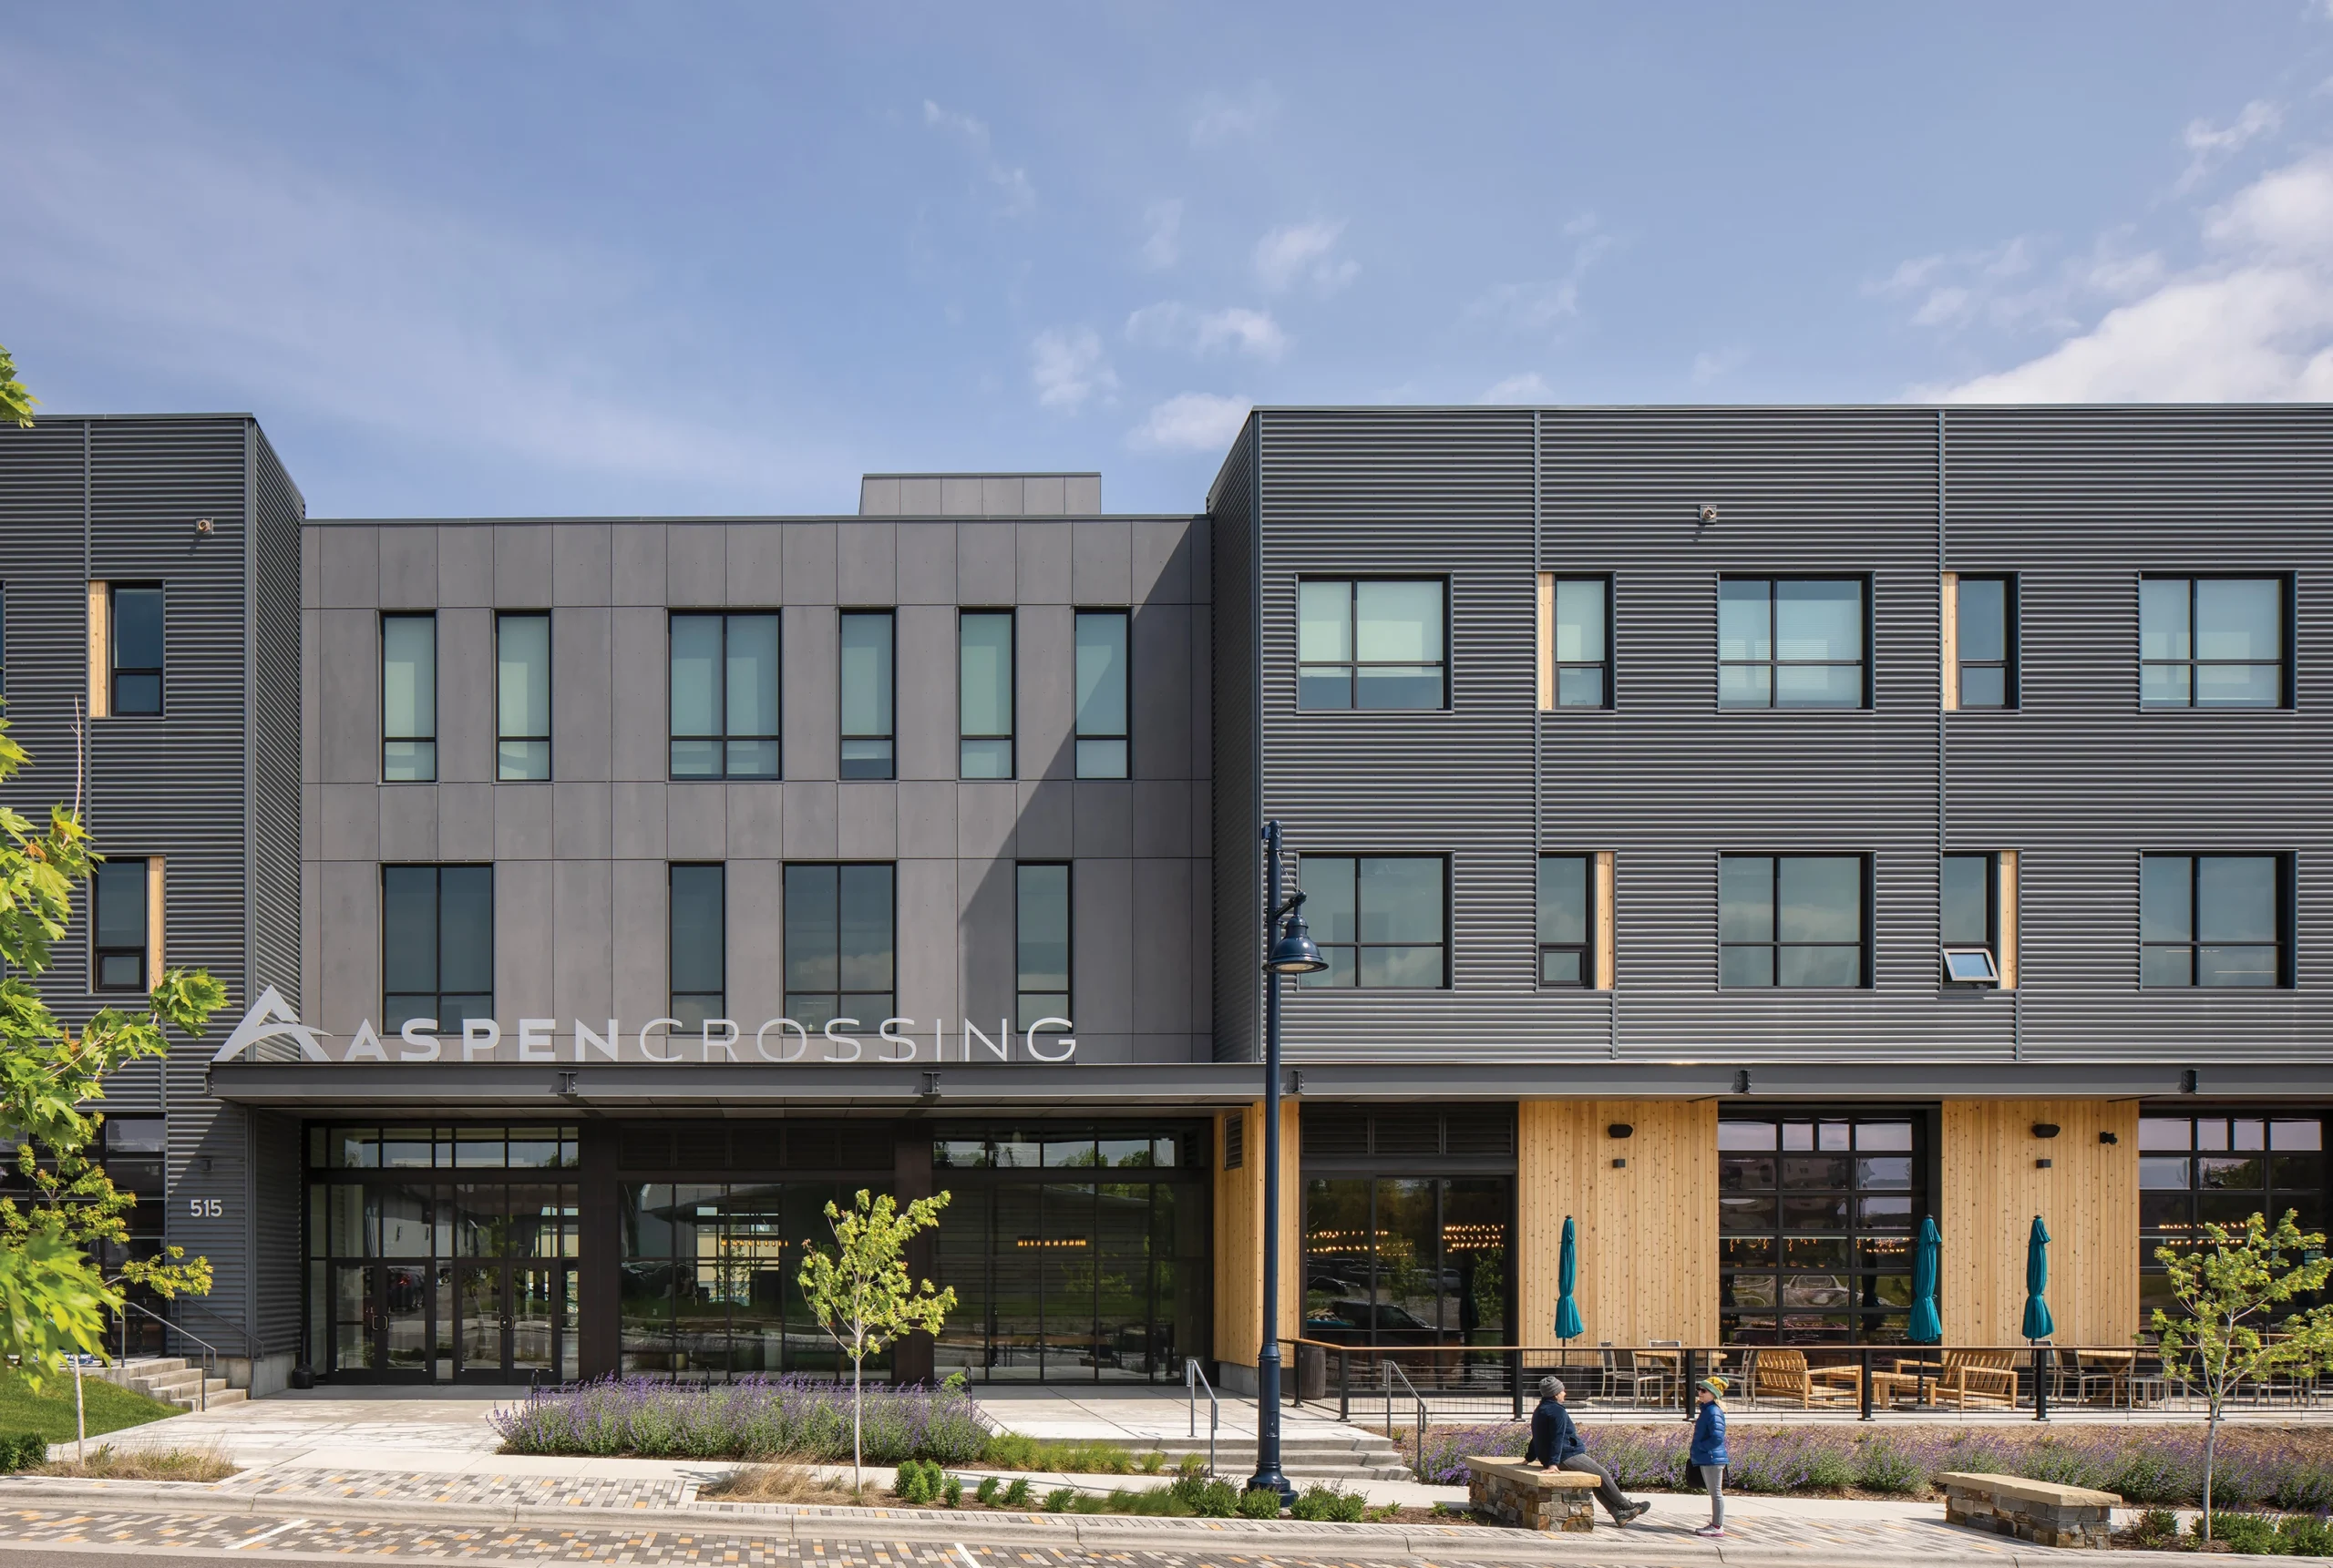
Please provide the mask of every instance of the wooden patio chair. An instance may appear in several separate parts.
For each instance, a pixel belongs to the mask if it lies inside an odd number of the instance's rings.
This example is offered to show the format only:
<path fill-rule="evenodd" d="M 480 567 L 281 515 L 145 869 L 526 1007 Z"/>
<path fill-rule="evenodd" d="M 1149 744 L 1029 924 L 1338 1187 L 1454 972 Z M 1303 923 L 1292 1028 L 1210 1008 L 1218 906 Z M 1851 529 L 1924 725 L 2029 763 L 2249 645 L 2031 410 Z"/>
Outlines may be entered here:
<path fill-rule="evenodd" d="M 1860 1395 L 1855 1389 L 1816 1382 L 1813 1378 L 1804 1351 L 1763 1347 L 1759 1352 L 1752 1380 L 1757 1396 L 1796 1402 L 1801 1409 L 1860 1404 Z"/>
<path fill-rule="evenodd" d="M 1972 1401 L 1982 1406 L 2012 1407 L 2016 1404 L 2018 1376 L 2013 1350 L 1944 1350 L 1941 1369 L 1927 1388 L 1930 1404 L 1941 1403 L 1948 1395 L 1957 1408 L 1967 1409 Z"/>

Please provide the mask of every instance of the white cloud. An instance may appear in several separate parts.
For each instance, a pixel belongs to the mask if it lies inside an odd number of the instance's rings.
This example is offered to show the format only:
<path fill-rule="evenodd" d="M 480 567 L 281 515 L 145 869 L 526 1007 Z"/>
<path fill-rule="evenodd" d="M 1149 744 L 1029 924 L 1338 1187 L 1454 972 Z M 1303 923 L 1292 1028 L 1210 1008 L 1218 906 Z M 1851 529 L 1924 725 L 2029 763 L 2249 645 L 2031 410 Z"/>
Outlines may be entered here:
<path fill-rule="evenodd" d="M 1039 333 L 1031 345 L 1031 375 L 1040 405 L 1076 413 L 1094 399 L 1111 401 L 1119 383 L 1104 353 L 1100 338 L 1091 328 L 1048 331 Z"/>
<path fill-rule="evenodd" d="M 1691 369 L 1691 377 L 1695 385 L 1708 385 L 1728 375 L 1747 362 L 1748 351 L 1738 345 L 1721 350 L 1704 352 L 1696 355 Z"/>
<path fill-rule="evenodd" d="M 1179 258 L 1179 234 L 1184 205 L 1179 199 L 1164 199 L 1148 203 L 1144 213 L 1145 237 L 1139 251 L 1145 264 L 1154 269 L 1163 270 L 1174 266 Z"/>
<path fill-rule="evenodd" d="M 1016 217 L 1035 208 L 1036 195 L 1023 168 L 1003 164 L 994 153 L 991 133 L 985 123 L 971 116 L 945 109 L 929 98 L 923 104 L 925 124 L 956 138 L 966 146 L 982 178 L 997 190 L 1002 213 Z"/>
<path fill-rule="evenodd" d="M 1190 145 L 1198 149 L 1218 149 L 1233 141 L 1255 137 L 1267 128 L 1277 116 L 1280 101 L 1268 84 L 1258 81 L 1236 97 L 1210 91 L 1198 103 L 1189 130 Z"/>
<path fill-rule="evenodd" d="M 1568 269 L 1563 276 L 1494 285 L 1468 302 L 1460 314 L 1464 323 L 1488 327 L 1511 334 L 1532 337 L 1555 337 L 1579 314 L 1581 285 L 1590 269 L 1616 243 L 1591 212 L 1583 212 L 1567 222 L 1563 232 L 1577 241 Z"/>
<path fill-rule="evenodd" d="M 1252 405 L 1246 397 L 1186 392 L 1156 404 L 1129 436 L 1129 442 L 1138 448 L 1166 451 L 1205 451 L 1224 449 L 1241 427 Z"/>
<path fill-rule="evenodd" d="M 2028 236 L 2017 236 L 1998 246 L 1928 255 L 1902 261 L 1889 277 L 1865 285 L 1865 294 L 1917 299 L 1910 318 L 1916 324 L 1935 328 L 1958 327 L 1985 316 L 2001 324 L 2012 324 L 2056 297 L 2053 285 L 2040 289 L 2016 282 L 2032 271 L 2034 244 Z"/>
<path fill-rule="evenodd" d="M 1128 341 L 1143 347 L 1178 349 L 1199 355 L 1231 349 L 1265 361 L 1276 360 L 1286 351 L 1290 339 L 1269 313 L 1238 307 L 1204 313 L 1178 301 L 1166 301 L 1140 308 L 1129 315 L 1125 329 Z"/>
<path fill-rule="evenodd" d="M 2257 138 L 2276 128 L 2283 119 L 2280 105 L 2266 100 L 2253 100 L 2228 126 L 2217 128 L 2201 118 L 2188 123 L 2183 140 L 2191 156 L 2190 163 L 2174 188 L 2182 194 L 2200 183 L 2216 166 Z"/>
<path fill-rule="evenodd" d="M 2011 369 L 1921 395 L 1943 399 L 1980 402 L 2307 400 L 2333 399 L 2333 153 L 2317 153 L 2262 177 L 2207 217 L 2202 231 L 2207 256 L 2196 267 L 2162 276 L 2151 290 L 2109 310 L 2092 324 L 2077 329 L 2048 352 Z"/>
<path fill-rule="evenodd" d="M 1324 295 L 1335 292 L 1350 282 L 1359 271 L 1359 262 L 1334 254 L 1346 225 L 1341 220 L 1334 222 L 1320 221 L 1280 227 L 1265 234 L 1255 248 L 1254 265 L 1259 279 L 1267 290 L 1280 292 L 1300 281 L 1308 281 Z"/>
<path fill-rule="evenodd" d="M 1543 404 L 1556 402 L 1555 391 L 1537 372 L 1510 375 L 1487 387 L 1476 399 L 1477 403 L 1489 405 L 1505 404 Z"/>

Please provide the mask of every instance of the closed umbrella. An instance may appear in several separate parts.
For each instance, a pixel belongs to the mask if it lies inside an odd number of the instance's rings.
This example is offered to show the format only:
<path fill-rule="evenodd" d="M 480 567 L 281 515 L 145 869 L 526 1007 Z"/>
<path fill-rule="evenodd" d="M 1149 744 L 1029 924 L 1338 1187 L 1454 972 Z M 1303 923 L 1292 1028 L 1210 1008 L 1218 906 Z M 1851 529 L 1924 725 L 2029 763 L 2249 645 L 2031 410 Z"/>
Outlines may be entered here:
<path fill-rule="evenodd" d="M 1941 1342 L 1942 1331 L 1936 1298 L 1938 1283 L 1940 1234 L 1932 1214 L 1924 1218 L 1913 1252 L 1913 1298 L 1906 1338 L 1914 1344 L 1936 1344 Z"/>
<path fill-rule="evenodd" d="M 2048 1284 L 2048 1247 L 2050 1238 L 2041 1217 L 2037 1214 L 2033 1219 L 2030 1233 L 2026 1269 L 2028 1296 L 2023 1313 L 2022 1336 L 2030 1341 L 2050 1338 L 2054 1333 L 2054 1323 L 2045 1296 Z"/>
<path fill-rule="evenodd" d="M 1578 1263 L 1574 1218 L 1567 1215 L 1564 1223 L 1559 1255 L 1558 1276 L 1559 1296 L 1554 1329 L 1559 1339 L 1567 1341 L 1584 1334 L 1584 1326 L 1573 1295 L 1577 1285 Z"/>

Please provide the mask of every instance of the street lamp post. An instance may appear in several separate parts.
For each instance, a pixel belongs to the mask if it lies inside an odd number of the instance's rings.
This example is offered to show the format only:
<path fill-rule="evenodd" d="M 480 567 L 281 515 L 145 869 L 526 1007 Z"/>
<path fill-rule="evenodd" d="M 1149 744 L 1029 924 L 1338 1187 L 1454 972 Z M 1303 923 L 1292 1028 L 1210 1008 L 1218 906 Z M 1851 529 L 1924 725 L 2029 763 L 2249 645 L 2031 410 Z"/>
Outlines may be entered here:
<path fill-rule="evenodd" d="M 1262 967 L 1266 989 L 1265 1051 L 1266 1073 L 1261 1334 L 1258 1367 L 1259 1415 L 1256 1472 L 1248 1482 L 1249 1490 L 1269 1490 L 1291 1505 L 1296 1494 L 1280 1470 L 1280 1356 L 1276 1316 L 1280 1291 L 1280 1103 L 1281 1089 L 1280 977 L 1321 971 L 1328 967 L 1310 938 L 1300 908 L 1305 897 L 1301 891 L 1281 904 L 1281 828 L 1276 820 L 1266 823 L 1261 831 L 1268 858 L 1264 930 L 1267 955 Z"/>

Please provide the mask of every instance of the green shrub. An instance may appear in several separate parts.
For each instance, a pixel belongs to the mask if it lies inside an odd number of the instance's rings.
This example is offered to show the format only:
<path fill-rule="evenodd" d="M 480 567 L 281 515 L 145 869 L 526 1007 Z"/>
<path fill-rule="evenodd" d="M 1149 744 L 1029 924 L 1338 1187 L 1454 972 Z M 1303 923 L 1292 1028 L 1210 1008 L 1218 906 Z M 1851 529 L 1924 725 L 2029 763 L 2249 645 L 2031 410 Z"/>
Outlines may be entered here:
<path fill-rule="evenodd" d="M 1277 1490 L 1269 1488 L 1252 1488 L 1240 1492 L 1237 1505 L 1238 1516 L 1249 1519 L 1278 1519 L 1282 1510 L 1282 1500 Z"/>
<path fill-rule="evenodd" d="M 994 1506 L 997 1502 L 1002 1482 L 996 1476 L 984 1476 L 979 1482 L 975 1491 L 976 1500 L 984 1506 Z"/>
<path fill-rule="evenodd" d="M 1293 1517 L 1300 1520 L 1321 1522 L 1356 1522 L 1362 1521 L 1367 1504 L 1364 1495 L 1331 1485 L 1313 1485 L 1306 1488 L 1299 1496 L 1291 1511 Z"/>
<path fill-rule="evenodd" d="M 2267 1516 L 2255 1513 L 2216 1513 L 2214 1520 L 2214 1539 L 2225 1543 L 2234 1553 L 2240 1554 L 2272 1554 L 2276 1551 L 2275 1524 Z M 2199 1515 L 2194 1529 L 2199 1541 L 2202 1534 L 2202 1521 Z"/>
<path fill-rule="evenodd" d="M 2276 1552 L 2281 1554 L 2302 1556 L 2333 1557 L 2333 1525 L 2321 1518 L 2301 1514 L 2291 1514 L 2280 1521 L 2276 1532 Z"/>
<path fill-rule="evenodd" d="M 902 1501 L 919 1504 L 937 1501 L 941 1492 L 951 1482 L 936 1461 L 910 1460 L 899 1463 L 893 1491 Z M 961 1483 L 954 1483 L 960 1497 Z"/>
<path fill-rule="evenodd" d="M 1059 1471 L 1072 1473 L 1126 1474 L 1136 1469 L 1135 1455 L 1121 1444 L 1105 1441 L 1060 1441 L 1034 1439 L 1021 1433 L 999 1432 L 989 1437 L 982 1457 L 984 1462 L 1002 1469 Z"/>
<path fill-rule="evenodd" d="M 1846 1453 L 1832 1449 L 1824 1448 L 1807 1452 L 1804 1460 L 1805 1485 L 1809 1490 L 1823 1491 L 1842 1490 L 1855 1483 L 1859 1468 Z"/>
<path fill-rule="evenodd" d="M 1067 1486 L 1054 1489 L 1048 1492 L 1043 1503 L 1044 1511 L 1055 1512 L 1067 1512 L 1078 1497 L 1077 1490 Z"/>
<path fill-rule="evenodd" d="M 1155 1475 L 1160 1472 L 1165 1465 L 1166 1457 L 1163 1451 L 1154 1450 L 1140 1456 L 1137 1461 L 1137 1468 L 1140 1473 L 1146 1475 Z"/>
<path fill-rule="evenodd" d="M 47 1442 L 44 1437 L 35 1432 L 0 1433 L 0 1468 L 13 1472 L 46 1463 L 47 1456 Z"/>
<path fill-rule="evenodd" d="M 954 1509 L 961 1507 L 964 1488 L 961 1479 L 949 1475 L 941 1487 L 941 1500 L 946 1507 Z"/>
<path fill-rule="evenodd" d="M 1883 1493 L 1917 1495 L 1927 1487 L 1928 1466 L 1886 1437 L 1876 1435 L 1858 1446 L 1856 1456 L 1856 1484 L 1865 1490 Z"/>
<path fill-rule="evenodd" d="M 1169 1492 L 1192 1513 L 1204 1517 L 1233 1517 L 1238 1511 L 1239 1493 L 1228 1481 L 1208 1479 L 1202 1469 L 1186 1469 L 1168 1488 Z"/>
<path fill-rule="evenodd" d="M 1009 1509 L 1026 1509 L 1031 1503 L 1032 1490 L 1026 1476 L 1015 1478 L 1002 1494 L 1001 1506 Z"/>
<path fill-rule="evenodd" d="M 2133 1533 L 2143 1545 L 2154 1548 L 2165 1547 L 2176 1539 L 2179 1530 L 2177 1516 L 2174 1511 L 2166 1508 L 2156 1507 L 2144 1510 L 2139 1516 L 2133 1528 Z"/>

